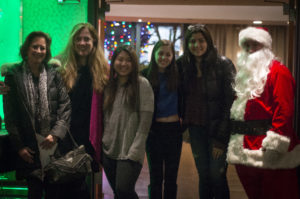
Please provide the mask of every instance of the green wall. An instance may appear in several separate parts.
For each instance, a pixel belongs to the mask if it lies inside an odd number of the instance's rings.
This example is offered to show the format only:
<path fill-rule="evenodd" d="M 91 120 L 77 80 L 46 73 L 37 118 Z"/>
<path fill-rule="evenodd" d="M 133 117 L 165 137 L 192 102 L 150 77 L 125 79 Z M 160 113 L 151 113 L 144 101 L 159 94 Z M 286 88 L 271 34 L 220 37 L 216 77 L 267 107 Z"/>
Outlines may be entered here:
<path fill-rule="evenodd" d="M 18 54 L 19 50 L 21 33 L 20 14 L 20 0 L 0 0 L 0 64 L 2 65 L 3 63 L 17 61 L 18 59 Z"/>
<path fill-rule="evenodd" d="M 88 0 L 80 0 L 80 3 L 58 3 L 58 0 L 0 0 L 0 66 L 4 63 L 15 62 L 20 61 L 19 52 L 20 46 L 26 37 L 30 32 L 40 30 L 48 33 L 52 39 L 51 52 L 52 50 L 52 56 L 55 56 L 63 50 L 67 42 L 70 32 L 75 24 L 82 22 L 87 22 L 87 16 Z M 3 118 L 3 113 L 2 96 L 0 96 L 0 114 Z"/>
<path fill-rule="evenodd" d="M 52 53 L 53 57 L 62 51 L 66 44 L 71 30 L 74 25 L 80 22 L 87 22 L 87 6 L 88 0 L 81 0 L 80 3 L 58 3 L 58 0 L 43 0 L 45 1 L 37 0 L 23 0 L 23 39 L 32 31 L 40 30 L 46 32 L 51 35 L 52 41 L 52 47 L 51 45 Z"/>
<path fill-rule="evenodd" d="M 21 37 L 21 29 L 20 10 L 21 6 L 20 5 L 20 0 L 0 0 L 0 65 L 4 64 L 2 63 L 13 62 L 18 61 L 18 56 Z M 0 114 L 2 118 L 3 118 L 3 116 L 2 95 L 0 95 Z M 0 77 L 0 81 L 1 80 L 5 79 L 2 77 Z"/>

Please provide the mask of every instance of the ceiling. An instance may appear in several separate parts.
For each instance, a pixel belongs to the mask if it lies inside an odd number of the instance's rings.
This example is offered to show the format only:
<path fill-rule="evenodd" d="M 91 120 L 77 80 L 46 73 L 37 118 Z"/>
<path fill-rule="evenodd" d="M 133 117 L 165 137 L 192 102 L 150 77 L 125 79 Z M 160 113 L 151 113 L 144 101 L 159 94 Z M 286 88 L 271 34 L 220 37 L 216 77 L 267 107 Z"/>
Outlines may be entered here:
<path fill-rule="evenodd" d="M 272 5 L 276 5 L 279 3 L 287 3 L 290 1 L 288 0 L 269 0 L 271 1 L 265 0 L 106 0 L 106 2 L 115 3 L 129 4 L 148 5 L 265 5 L 263 6 Z"/>
<path fill-rule="evenodd" d="M 283 13 L 285 12 L 283 3 L 287 4 L 288 0 L 281 0 L 279 1 L 275 0 L 270 2 L 262 0 L 106 0 L 106 2 L 110 4 L 110 11 L 106 13 L 106 20 L 111 21 L 135 21 L 139 20 L 163 23 L 194 23 L 227 24 L 251 24 L 255 20 L 262 20 L 264 25 L 286 25 L 288 20 L 288 15 Z"/>

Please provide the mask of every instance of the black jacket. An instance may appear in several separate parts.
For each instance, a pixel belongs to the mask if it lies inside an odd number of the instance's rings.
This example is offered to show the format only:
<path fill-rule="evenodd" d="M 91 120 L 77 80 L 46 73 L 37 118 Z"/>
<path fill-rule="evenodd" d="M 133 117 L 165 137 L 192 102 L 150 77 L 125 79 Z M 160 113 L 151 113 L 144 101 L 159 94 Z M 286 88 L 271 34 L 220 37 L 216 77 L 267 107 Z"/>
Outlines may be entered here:
<path fill-rule="evenodd" d="M 206 127 L 208 130 L 209 135 L 213 138 L 213 145 L 219 147 L 226 148 L 228 143 L 230 134 L 229 127 L 230 113 L 230 109 L 234 99 L 234 92 L 232 86 L 234 80 L 234 76 L 236 72 L 235 68 L 232 62 L 227 58 L 223 56 L 218 56 L 216 61 L 214 65 L 205 65 L 202 68 L 203 85 L 202 89 L 202 93 L 205 98 L 204 102 L 207 110 L 205 118 L 206 120 Z M 186 87 L 192 86 L 189 81 L 192 78 L 187 74 L 196 74 L 196 66 L 186 64 L 183 57 L 180 57 L 177 61 L 178 68 L 181 78 L 181 88 L 183 91 L 183 108 L 182 112 L 184 113 L 185 103 L 185 98 L 187 90 Z M 189 70 L 195 70 L 193 71 L 188 71 Z"/>
<path fill-rule="evenodd" d="M 23 72 L 22 63 L 19 63 L 9 68 L 9 69 L 5 76 L 5 84 L 10 87 L 10 91 L 5 95 L 3 97 L 5 124 L 7 130 L 9 134 L 11 145 L 15 152 L 17 152 L 24 147 L 28 147 L 35 151 L 34 158 L 34 163 L 30 164 L 26 162 L 18 156 L 17 159 L 17 177 L 24 177 L 33 171 L 40 168 L 41 166 L 38 147 L 35 135 L 35 130 L 34 119 L 29 109 L 29 102 L 27 101 L 23 79 Z M 71 109 L 70 100 L 59 72 L 47 64 L 46 70 L 47 74 L 47 85 L 50 121 L 50 134 L 57 136 L 59 140 L 63 139 L 69 128 Z M 60 147 L 59 143 L 57 150 L 59 151 Z"/>

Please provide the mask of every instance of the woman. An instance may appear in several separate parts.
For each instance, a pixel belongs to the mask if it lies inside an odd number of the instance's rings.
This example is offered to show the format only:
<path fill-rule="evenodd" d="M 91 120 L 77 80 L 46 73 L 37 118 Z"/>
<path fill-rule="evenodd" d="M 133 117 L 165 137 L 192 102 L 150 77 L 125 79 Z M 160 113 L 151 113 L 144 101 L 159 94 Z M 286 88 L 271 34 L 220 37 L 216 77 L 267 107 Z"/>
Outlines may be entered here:
<path fill-rule="evenodd" d="M 217 54 L 217 50 L 214 46 L 210 33 L 204 25 L 190 25 L 185 34 L 184 54 L 179 58 L 177 62 L 182 79 L 182 89 L 184 90 L 183 123 L 187 125 L 189 130 L 191 146 L 199 177 L 199 194 L 201 199 L 212 198 L 218 199 L 220 198 L 225 199 L 229 198 L 229 190 L 226 175 L 227 166 L 226 161 L 226 151 L 230 134 L 228 127 L 229 122 L 230 110 L 234 97 L 234 93 L 231 85 L 233 81 L 233 77 L 235 72 L 235 68 L 230 60 Z"/>
<path fill-rule="evenodd" d="M 103 146 L 103 158 L 102 156 L 103 167 L 116 198 L 121 199 L 136 199 L 138 197 L 135 191 L 135 184 L 141 171 L 145 152 L 145 144 L 151 123 L 153 111 L 153 92 L 149 83 L 145 78 L 139 77 L 138 72 L 138 60 L 134 49 L 129 46 L 121 46 L 114 51 L 111 62 L 110 79 L 104 93 L 104 132 L 102 140 Z"/>
<path fill-rule="evenodd" d="M 46 33 L 40 32 L 32 32 L 27 37 L 20 50 L 20 54 L 22 58 L 22 62 L 10 67 L 5 76 L 5 83 L 11 90 L 3 96 L 4 106 L 4 111 L 6 128 L 9 134 L 11 143 L 14 149 L 18 154 L 16 175 L 17 179 L 25 178 L 28 186 L 28 199 L 41 199 L 43 195 L 43 190 L 45 190 L 45 199 L 58 198 L 59 188 L 55 185 L 48 184 L 44 179 L 43 167 L 49 160 L 45 153 L 53 154 L 56 148 L 57 143 L 61 146 L 60 140 L 63 139 L 69 127 L 69 123 L 71 111 L 70 101 L 62 80 L 60 74 L 48 64 L 51 54 L 50 49 L 51 39 Z"/>
<path fill-rule="evenodd" d="M 162 184 L 164 180 L 164 199 L 176 199 L 177 191 L 177 177 L 180 159 L 182 144 L 182 130 L 180 122 L 179 109 L 180 99 L 178 89 L 179 91 L 178 73 L 175 61 L 175 53 L 173 44 L 167 40 L 160 40 L 155 45 L 152 52 L 151 59 L 149 67 L 143 70 L 142 73 L 150 82 L 154 91 L 155 100 L 153 120 L 150 132 L 147 139 L 146 148 L 150 174 L 149 197 L 152 199 L 162 199 Z"/>
<path fill-rule="evenodd" d="M 70 126 L 70 131 L 78 145 L 84 145 L 86 150 L 94 159 L 92 166 L 93 171 L 99 171 L 98 164 L 100 160 L 101 140 L 101 114 L 102 98 L 101 94 L 105 85 L 108 80 L 108 69 L 106 60 L 95 28 L 90 23 L 82 23 L 75 25 L 71 33 L 67 47 L 60 57 L 62 62 L 61 73 L 71 100 L 72 110 Z M 66 197 L 73 198 L 91 198 L 84 178 L 69 184 L 65 189 Z M 68 151 L 71 146 L 65 147 Z M 66 141 L 66 145 L 70 143 Z"/>

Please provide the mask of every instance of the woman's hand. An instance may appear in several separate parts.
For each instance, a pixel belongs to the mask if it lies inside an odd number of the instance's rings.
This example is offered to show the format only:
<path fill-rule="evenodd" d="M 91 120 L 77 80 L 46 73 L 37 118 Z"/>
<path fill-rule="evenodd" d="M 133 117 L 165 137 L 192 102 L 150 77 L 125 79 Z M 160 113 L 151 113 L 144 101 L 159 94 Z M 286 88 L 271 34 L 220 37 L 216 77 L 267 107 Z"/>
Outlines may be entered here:
<path fill-rule="evenodd" d="M 20 149 L 18 153 L 20 156 L 25 162 L 31 163 L 35 162 L 33 160 L 33 155 L 35 152 L 28 147 L 24 147 L 26 148 L 22 148 L 21 151 Z"/>
<path fill-rule="evenodd" d="M 220 148 L 214 147 L 213 146 L 212 153 L 213 159 L 215 159 L 215 160 L 219 158 L 224 152 L 224 150 Z"/>
<path fill-rule="evenodd" d="M 50 149 L 55 145 L 57 141 L 57 137 L 53 135 L 48 135 L 45 139 L 40 145 L 42 149 Z"/>
<path fill-rule="evenodd" d="M 5 85 L 6 84 L 2 81 L 0 81 L 0 94 L 3 95 L 7 94 L 9 90 L 9 87 Z"/>

